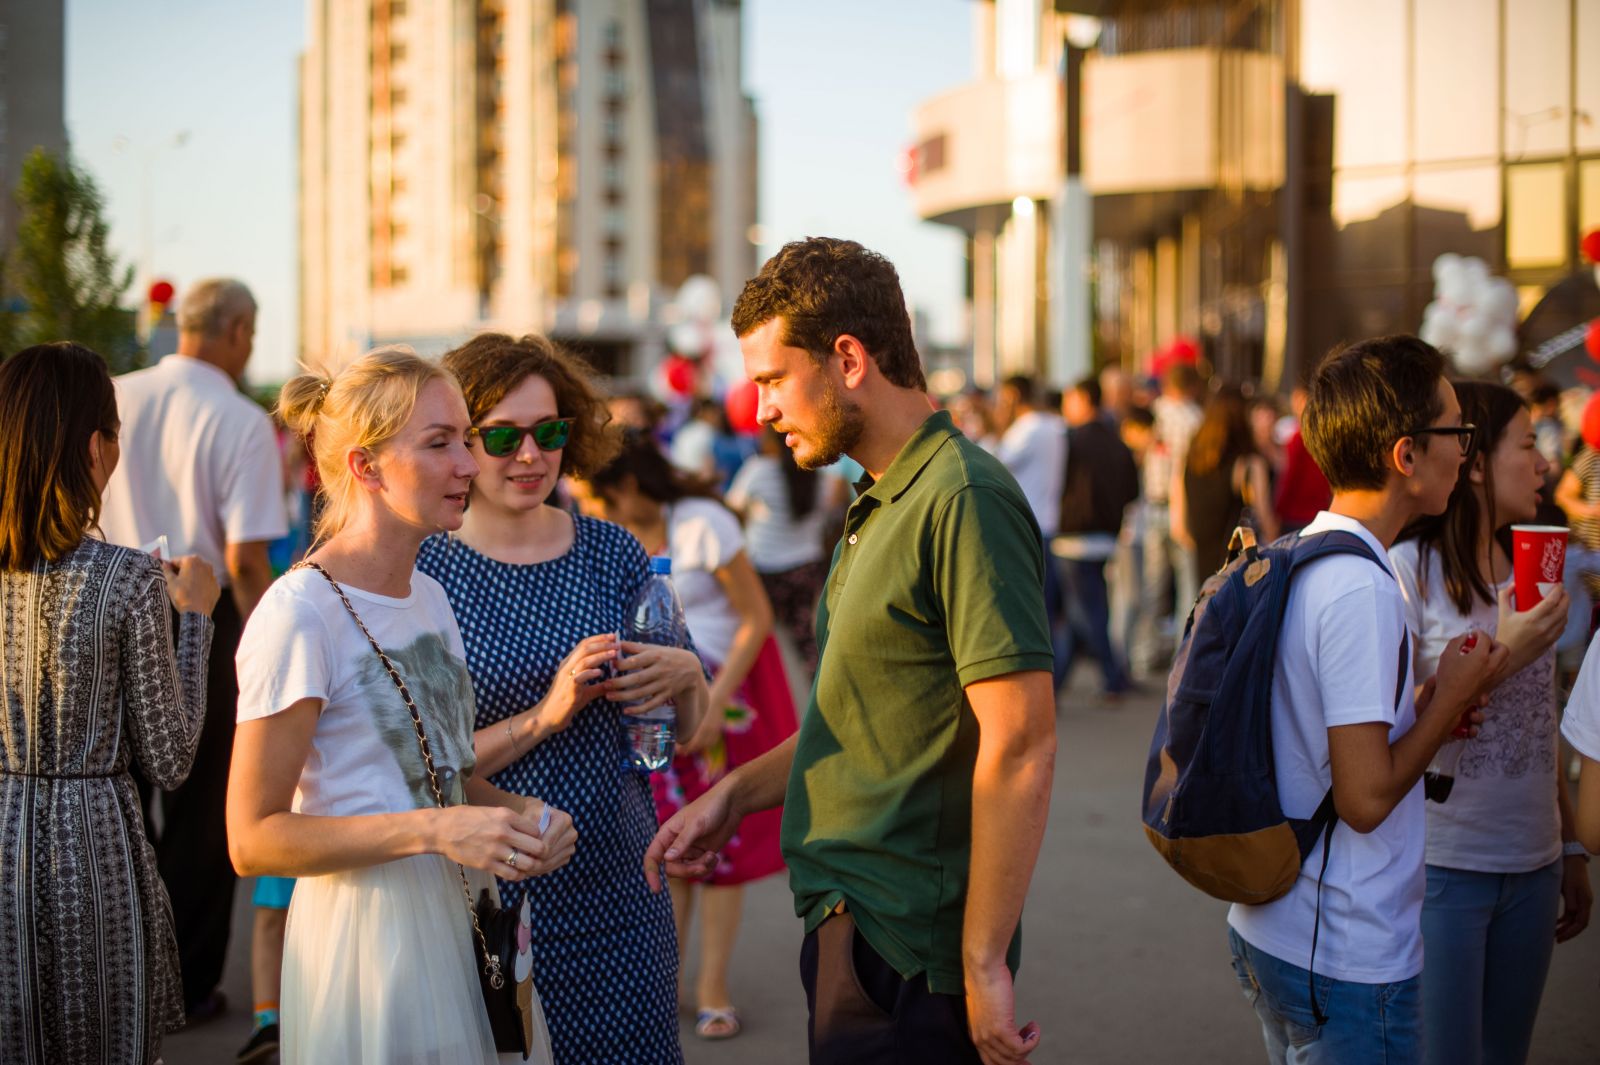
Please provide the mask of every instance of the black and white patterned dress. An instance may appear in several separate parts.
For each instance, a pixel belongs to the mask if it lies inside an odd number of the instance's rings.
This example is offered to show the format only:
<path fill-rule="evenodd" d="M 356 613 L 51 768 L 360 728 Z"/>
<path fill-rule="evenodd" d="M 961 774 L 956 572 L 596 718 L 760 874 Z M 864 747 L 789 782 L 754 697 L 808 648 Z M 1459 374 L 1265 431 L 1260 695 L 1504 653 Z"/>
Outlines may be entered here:
<path fill-rule="evenodd" d="M 163 1034 L 182 1025 L 183 1005 L 170 907 L 143 829 L 140 803 L 128 770 L 134 760 L 154 784 L 169 789 L 184 780 L 194 756 L 202 723 L 211 620 L 196 614 L 182 615 L 175 651 L 169 605 L 160 564 L 146 554 L 87 539 L 58 563 L 39 563 L 29 572 L 0 572 L 0 875 L 0 1065 L 19 1063 L 144 1063 L 156 1061 Z"/>

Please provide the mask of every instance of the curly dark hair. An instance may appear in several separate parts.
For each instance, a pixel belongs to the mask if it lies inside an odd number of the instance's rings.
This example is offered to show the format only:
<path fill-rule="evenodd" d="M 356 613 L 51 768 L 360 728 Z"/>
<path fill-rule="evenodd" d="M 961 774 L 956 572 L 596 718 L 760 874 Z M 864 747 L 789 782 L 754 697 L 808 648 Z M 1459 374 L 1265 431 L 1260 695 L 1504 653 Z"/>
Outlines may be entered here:
<path fill-rule="evenodd" d="M 484 333 L 443 355 L 442 365 L 455 376 L 462 389 L 473 425 L 478 423 L 499 401 L 531 375 L 544 379 L 554 392 L 559 415 L 573 419 L 573 428 L 561 460 L 561 474 L 583 477 L 608 463 L 621 449 L 620 434 L 610 426 L 611 416 L 592 370 L 578 357 L 544 335 L 528 334 L 517 339 L 502 333 Z"/>
<path fill-rule="evenodd" d="M 777 317 L 784 320 L 783 344 L 807 350 L 819 363 L 830 357 L 835 343 L 842 334 L 856 337 L 873 357 L 884 377 L 897 386 L 926 391 L 926 383 L 898 276 L 892 262 L 854 241 L 823 237 L 813 237 L 784 245 L 744 287 L 732 310 L 731 323 L 736 336 L 744 337 Z"/>

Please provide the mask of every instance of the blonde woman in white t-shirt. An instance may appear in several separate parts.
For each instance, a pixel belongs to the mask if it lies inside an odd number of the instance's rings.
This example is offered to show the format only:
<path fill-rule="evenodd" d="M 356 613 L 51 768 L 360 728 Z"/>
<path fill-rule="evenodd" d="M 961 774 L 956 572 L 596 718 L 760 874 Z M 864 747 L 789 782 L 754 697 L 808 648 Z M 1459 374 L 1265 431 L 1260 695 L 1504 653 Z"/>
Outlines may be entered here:
<path fill-rule="evenodd" d="M 1464 422 L 1478 427 L 1446 511 L 1407 530 L 1390 552 L 1405 600 L 1417 683 L 1427 682 L 1448 642 L 1469 631 L 1486 631 L 1511 651 L 1476 737 L 1462 741 L 1451 790 L 1427 805 L 1427 888 L 1423 910 L 1424 965 L 1422 987 L 1426 1062 L 1456 1065 L 1525 1061 L 1553 946 L 1580 933 L 1588 922 L 1592 896 L 1582 849 L 1564 843 L 1574 839 L 1570 801 L 1558 769 L 1554 650 L 1566 620 L 1567 596 L 1560 588 L 1525 613 L 1513 610 L 1510 558 L 1495 533 L 1512 523 L 1533 521 L 1548 464 L 1537 449 L 1530 415 L 1517 393 L 1497 385 L 1466 381 L 1455 386 Z"/>
<path fill-rule="evenodd" d="M 247 624 L 238 657 L 240 696 L 227 808 L 230 851 L 239 874 L 299 877 L 289 912 L 283 968 L 281 1057 L 285 1065 L 314 1061 L 454 1065 L 498 1060 L 478 981 L 478 955 L 457 863 L 488 884 L 487 873 L 512 881 L 553 871 L 570 860 L 577 838 L 569 817 L 536 799 L 505 793 L 474 776 L 472 690 L 459 631 L 442 588 L 414 568 L 419 546 L 432 533 L 459 528 L 477 463 L 469 449 L 469 416 L 458 386 L 441 368 L 401 349 L 385 349 L 362 358 L 331 379 L 305 374 L 286 383 L 278 408 L 288 426 L 311 440 L 327 500 L 310 560 L 326 570 L 298 569 L 273 584 Z M 444 806 L 437 805 L 408 707 L 339 592 L 404 678 L 427 736 Z M 536 1045 L 532 1061 L 549 1062 L 548 1047 Z"/>

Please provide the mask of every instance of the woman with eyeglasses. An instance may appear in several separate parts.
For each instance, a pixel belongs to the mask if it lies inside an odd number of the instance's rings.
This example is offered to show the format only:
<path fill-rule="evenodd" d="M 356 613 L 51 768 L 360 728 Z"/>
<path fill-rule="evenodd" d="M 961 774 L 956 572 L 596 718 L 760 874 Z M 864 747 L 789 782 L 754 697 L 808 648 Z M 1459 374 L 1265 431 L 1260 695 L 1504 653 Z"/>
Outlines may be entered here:
<path fill-rule="evenodd" d="M 587 474 L 614 455 L 618 436 L 607 429 L 609 415 L 585 365 L 544 337 L 485 334 L 446 354 L 442 364 L 457 377 L 466 398 L 478 468 L 462 526 L 424 542 L 417 567 L 442 583 L 460 625 L 477 701 L 477 769 L 506 791 L 541 796 L 570 812 L 585 842 L 568 867 L 555 876 L 501 885 L 505 905 L 517 905 L 526 894 L 533 912 L 534 979 L 545 1009 L 557 1065 L 604 1061 L 674 1065 L 682 1062 L 676 1019 L 678 957 L 670 899 L 649 892 L 639 863 L 658 825 L 648 778 L 626 768 L 622 703 L 637 713 L 674 699 L 682 735 L 694 731 L 706 704 L 708 687 L 694 651 L 622 643 L 623 659 L 616 657 L 628 602 L 649 576 L 648 557 L 635 539 L 618 525 L 573 514 L 551 500 L 563 474 Z"/>
<path fill-rule="evenodd" d="M 1452 786 L 1442 801 L 1427 802 L 1427 887 L 1422 919 L 1425 958 L 1422 985 L 1426 1062 L 1525 1061 L 1553 946 L 1584 930 L 1592 900 L 1583 850 L 1574 844 L 1572 806 L 1559 769 L 1554 648 L 1566 620 L 1567 596 L 1560 587 L 1529 611 L 1514 610 L 1511 561 L 1501 534 L 1509 524 L 1534 520 L 1548 464 L 1537 449 L 1530 413 L 1516 392 L 1495 384 L 1464 382 L 1455 385 L 1465 426 L 1416 431 L 1434 446 L 1466 455 L 1446 510 L 1405 530 L 1390 552 L 1404 600 L 1417 681 L 1427 682 L 1448 642 L 1470 631 L 1485 631 L 1510 649 L 1510 657 L 1491 695 L 1480 732 L 1463 743 Z"/>

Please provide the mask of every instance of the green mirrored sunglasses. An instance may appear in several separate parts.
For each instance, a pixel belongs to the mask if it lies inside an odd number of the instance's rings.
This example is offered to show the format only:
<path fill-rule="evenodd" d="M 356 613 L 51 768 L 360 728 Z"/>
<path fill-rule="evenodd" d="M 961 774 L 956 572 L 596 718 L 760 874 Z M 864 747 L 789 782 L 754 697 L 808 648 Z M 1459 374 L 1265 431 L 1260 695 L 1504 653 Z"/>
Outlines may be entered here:
<path fill-rule="evenodd" d="M 565 447 L 570 437 L 574 419 L 560 418 L 545 421 L 526 427 L 507 425 L 473 426 L 469 435 L 481 440 L 485 454 L 496 457 L 508 457 L 520 449 L 524 436 L 531 435 L 536 446 L 543 451 L 555 451 Z"/>

